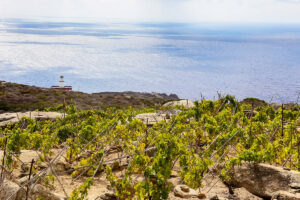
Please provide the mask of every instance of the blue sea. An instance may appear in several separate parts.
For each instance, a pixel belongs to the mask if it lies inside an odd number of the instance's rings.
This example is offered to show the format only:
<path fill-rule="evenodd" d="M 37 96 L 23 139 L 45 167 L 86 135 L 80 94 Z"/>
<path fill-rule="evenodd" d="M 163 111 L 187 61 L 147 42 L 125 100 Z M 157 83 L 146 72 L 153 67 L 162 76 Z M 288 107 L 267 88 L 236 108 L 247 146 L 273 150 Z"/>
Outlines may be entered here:
<path fill-rule="evenodd" d="M 58 84 L 59 76 L 64 74 L 66 83 L 76 90 L 90 93 L 106 91 L 130 91 L 176 93 L 179 97 L 195 100 L 202 96 L 208 99 L 213 99 L 217 97 L 217 92 L 224 94 L 232 94 L 238 99 L 249 97 L 255 97 L 270 101 L 285 102 L 296 101 L 300 90 L 300 25 L 266 24 L 220 24 L 204 23 L 198 24 L 174 23 L 86 23 L 9 19 L 0 19 L 0 80 L 46 87 Z"/>

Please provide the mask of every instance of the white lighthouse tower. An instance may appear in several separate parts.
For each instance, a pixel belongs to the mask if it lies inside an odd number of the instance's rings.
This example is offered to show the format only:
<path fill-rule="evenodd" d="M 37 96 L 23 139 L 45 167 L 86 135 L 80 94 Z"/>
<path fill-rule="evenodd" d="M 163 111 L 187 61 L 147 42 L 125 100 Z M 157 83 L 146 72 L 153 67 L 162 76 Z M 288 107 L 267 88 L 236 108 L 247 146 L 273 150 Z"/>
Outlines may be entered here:
<path fill-rule="evenodd" d="M 59 80 L 60 86 L 60 88 L 64 88 L 64 82 L 65 84 L 64 77 L 65 76 L 60 76 L 60 82 Z"/>
<path fill-rule="evenodd" d="M 60 76 L 59 85 L 60 86 L 51 86 L 52 89 L 62 90 L 67 91 L 72 91 L 72 86 L 65 86 L 64 76 Z"/>

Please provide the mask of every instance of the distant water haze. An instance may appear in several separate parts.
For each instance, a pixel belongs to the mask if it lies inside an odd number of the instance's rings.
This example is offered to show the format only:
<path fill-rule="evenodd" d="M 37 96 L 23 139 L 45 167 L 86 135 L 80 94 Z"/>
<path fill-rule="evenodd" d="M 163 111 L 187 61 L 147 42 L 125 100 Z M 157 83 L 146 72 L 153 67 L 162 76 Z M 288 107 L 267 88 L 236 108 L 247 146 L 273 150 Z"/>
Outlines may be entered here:
<path fill-rule="evenodd" d="M 273 96 L 273 101 L 284 102 L 295 101 L 300 91 L 300 25 L 263 24 L 259 25 L 219 24 L 152 23 L 129 24 L 113 23 L 109 24 L 97 23 L 84 23 L 50 22 L 15 20 L 0 20 L 0 80 L 47 87 L 58 84 L 59 76 L 64 74 L 66 85 L 72 85 L 74 89 L 89 93 L 105 91 L 132 91 L 174 93 L 178 94 L 180 98 L 199 99 L 201 94 L 208 99 L 212 99 L 217 96 L 217 92 L 235 95 L 239 100 L 248 97 L 256 97 L 269 101 Z"/>

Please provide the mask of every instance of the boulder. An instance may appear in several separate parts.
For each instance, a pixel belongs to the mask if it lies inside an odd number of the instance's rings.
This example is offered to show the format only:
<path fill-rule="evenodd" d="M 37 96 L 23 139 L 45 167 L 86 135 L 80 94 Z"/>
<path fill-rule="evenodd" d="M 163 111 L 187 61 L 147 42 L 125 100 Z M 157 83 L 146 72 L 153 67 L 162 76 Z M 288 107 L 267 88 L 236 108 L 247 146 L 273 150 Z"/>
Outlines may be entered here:
<path fill-rule="evenodd" d="M 300 200 L 300 193 L 296 194 L 291 193 L 284 191 L 279 191 L 275 193 L 274 193 L 272 197 L 272 200 Z"/>
<path fill-rule="evenodd" d="M 191 198 L 196 197 L 203 199 L 204 199 L 207 197 L 203 194 L 199 194 L 196 190 L 192 189 L 185 185 L 179 185 L 175 186 L 174 190 L 174 194 L 175 196 L 187 199 Z"/>
<path fill-rule="evenodd" d="M 191 108 L 195 106 L 194 105 L 193 101 L 187 100 L 178 100 L 180 101 L 174 101 L 168 102 L 162 106 L 165 107 L 172 107 L 179 106 L 183 106 L 187 108 Z"/>
<path fill-rule="evenodd" d="M 166 119 L 167 114 L 159 113 L 142 113 L 144 114 L 140 114 L 136 115 L 135 119 L 139 119 L 140 120 L 145 124 L 149 126 L 151 126 Z"/>
<path fill-rule="evenodd" d="M 9 123 L 16 123 L 23 117 L 27 117 L 36 120 L 54 120 L 57 118 L 63 118 L 64 116 L 64 114 L 63 113 L 51 112 L 39 112 L 34 111 L 30 112 L 22 112 L 10 113 L 6 113 L 0 114 L 0 127 L 6 126 Z"/>
<path fill-rule="evenodd" d="M 262 198 L 266 198 L 270 199 L 276 191 L 280 191 L 295 192 L 294 186 L 300 184 L 300 172 L 295 171 L 291 170 L 286 170 L 280 167 L 276 167 L 271 165 L 265 164 L 243 163 L 242 166 L 236 166 L 231 170 L 230 175 L 230 179 L 229 183 L 235 186 L 239 187 L 243 187 L 253 194 L 258 196 Z"/>
<path fill-rule="evenodd" d="M 0 200 L 5 200 L 9 199 L 12 195 L 12 198 L 10 199 L 17 200 L 22 200 L 22 197 L 26 196 L 24 195 L 26 194 L 24 189 L 20 188 L 21 187 L 17 184 L 11 181 L 7 180 L 6 180 L 1 184 L 0 189 Z"/>

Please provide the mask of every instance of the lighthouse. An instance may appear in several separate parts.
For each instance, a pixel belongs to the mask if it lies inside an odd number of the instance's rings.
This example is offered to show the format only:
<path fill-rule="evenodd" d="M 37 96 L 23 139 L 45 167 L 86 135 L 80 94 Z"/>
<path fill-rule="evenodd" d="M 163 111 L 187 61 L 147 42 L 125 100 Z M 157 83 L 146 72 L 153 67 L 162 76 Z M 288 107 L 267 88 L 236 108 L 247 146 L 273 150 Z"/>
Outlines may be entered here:
<path fill-rule="evenodd" d="M 60 76 L 59 82 L 59 86 L 51 86 L 51 89 L 61 90 L 68 91 L 72 91 L 72 86 L 65 86 L 64 76 Z"/>
<path fill-rule="evenodd" d="M 64 76 L 60 76 L 60 82 L 59 80 L 60 85 L 60 88 L 64 88 L 64 82 L 65 84 L 64 80 Z"/>

